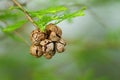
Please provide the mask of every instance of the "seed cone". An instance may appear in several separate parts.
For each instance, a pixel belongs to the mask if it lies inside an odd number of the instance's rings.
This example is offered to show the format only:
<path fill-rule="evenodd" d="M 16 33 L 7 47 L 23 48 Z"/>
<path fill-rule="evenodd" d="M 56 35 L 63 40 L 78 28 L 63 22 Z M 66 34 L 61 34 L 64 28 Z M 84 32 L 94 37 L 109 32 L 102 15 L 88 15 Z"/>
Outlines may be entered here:
<path fill-rule="evenodd" d="M 54 24 L 51 23 L 47 25 L 46 28 L 47 33 L 50 34 L 51 32 L 55 32 L 57 36 L 61 37 L 62 35 L 62 31 L 59 27 Z"/>
<path fill-rule="evenodd" d="M 39 45 L 40 42 L 46 38 L 46 37 L 45 33 L 40 31 L 39 29 L 34 29 L 36 30 L 33 30 L 30 36 L 31 42 L 35 45 Z"/>
<path fill-rule="evenodd" d="M 43 54 L 41 46 L 37 46 L 33 45 L 30 47 L 30 51 L 31 55 L 35 56 L 36 57 L 41 57 Z"/>
<path fill-rule="evenodd" d="M 66 42 L 62 39 L 61 35 L 62 37 L 62 30 L 57 26 L 51 23 L 47 25 L 45 31 L 46 32 L 42 32 L 38 29 L 36 29 L 31 32 L 30 39 L 32 43 L 31 48 L 30 46 L 30 51 L 31 55 L 35 56 L 36 57 L 41 57 L 43 55 L 46 59 L 50 59 L 55 55 L 56 51 L 59 53 L 60 53 L 64 52 L 66 44 Z"/>
<path fill-rule="evenodd" d="M 51 32 L 48 39 L 50 39 L 52 41 L 59 41 L 60 39 L 60 37 L 56 35 L 56 33 L 55 32 Z"/>

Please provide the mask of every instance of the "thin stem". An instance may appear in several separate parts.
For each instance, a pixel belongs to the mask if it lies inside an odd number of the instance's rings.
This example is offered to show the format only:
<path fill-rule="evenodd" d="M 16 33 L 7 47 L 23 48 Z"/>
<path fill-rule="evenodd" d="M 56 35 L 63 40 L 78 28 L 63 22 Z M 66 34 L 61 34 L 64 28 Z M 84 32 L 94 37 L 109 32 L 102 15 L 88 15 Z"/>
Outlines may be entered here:
<path fill-rule="evenodd" d="M 13 32 L 24 42 L 27 46 L 31 46 L 30 45 L 20 34 L 16 31 Z M 0 20 L 1 21 L 6 25 L 8 25 L 6 21 Z M 4 37 L 4 36 L 0 38 L 0 40 L 6 37 Z"/>
<path fill-rule="evenodd" d="M 14 31 L 15 34 L 27 45 L 30 46 L 30 44 L 21 36 L 18 32 Z"/>
<path fill-rule="evenodd" d="M 38 27 L 35 23 L 34 21 L 26 10 L 22 7 L 20 3 L 15 0 L 12 0 L 14 3 L 15 4 L 24 12 L 27 18 L 34 26 L 34 27 L 38 28 Z"/>

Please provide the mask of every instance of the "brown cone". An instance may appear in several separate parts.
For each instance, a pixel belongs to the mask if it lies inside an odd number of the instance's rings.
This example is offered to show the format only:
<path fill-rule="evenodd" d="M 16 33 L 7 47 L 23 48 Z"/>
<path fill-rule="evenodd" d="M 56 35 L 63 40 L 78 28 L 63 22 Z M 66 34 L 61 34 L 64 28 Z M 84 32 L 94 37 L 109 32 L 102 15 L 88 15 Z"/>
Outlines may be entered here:
<path fill-rule="evenodd" d="M 58 53 L 60 53 L 64 52 L 66 44 L 65 40 L 61 38 L 60 40 L 56 42 L 56 49 Z"/>
<path fill-rule="evenodd" d="M 62 35 L 62 30 L 54 24 L 51 23 L 47 25 L 46 27 L 46 31 L 49 35 L 51 32 L 55 32 L 57 36 L 61 37 Z"/>
<path fill-rule="evenodd" d="M 56 43 L 56 49 L 58 53 L 60 53 L 64 52 L 64 48 L 65 46 L 64 45 L 60 43 Z"/>
<path fill-rule="evenodd" d="M 56 51 L 59 53 L 64 52 L 65 49 L 64 48 L 66 44 L 66 42 L 62 39 L 61 35 L 62 37 L 62 30 L 54 24 L 51 23 L 47 25 L 45 31 L 46 32 L 42 32 L 38 29 L 33 30 L 31 33 L 30 38 L 32 42 L 33 45 L 30 47 L 30 51 L 31 55 L 36 56 L 34 57 L 39 57 L 43 55 L 46 59 L 50 59 L 55 55 Z"/>
<path fill-rule="evenodd" d="M 48 39 L 50 39 L 52 41 L 59 41 L 60 39 L 56 34 L 55 32 L 51 32 Z"/>
<path fill-rule="evenodd" d="M 43 55 L 42 48 L 39 46 L 32 45 L 30 48 L 30 51 L 31 55 L 35 56 L 36 57 L 41 57 Z"/>
<path fill-rule="evenodd" d="M 55 46 L 53 42 L 51 42 L 43 46 L 42 47 L 42 51 L 45 53 L 47 53 L 51 55 L 52 57 L 55 53 Z"/>
<path fill-rule="evenodd" d="M 36 30 L 33 30 L 30 36 L 30 38 L 33 44 L 35 45 L 39 45 L 41 40 L 44 40 L 46 37 L 45 33 L 40 31 L 39 29 L 34 29 Z"/>

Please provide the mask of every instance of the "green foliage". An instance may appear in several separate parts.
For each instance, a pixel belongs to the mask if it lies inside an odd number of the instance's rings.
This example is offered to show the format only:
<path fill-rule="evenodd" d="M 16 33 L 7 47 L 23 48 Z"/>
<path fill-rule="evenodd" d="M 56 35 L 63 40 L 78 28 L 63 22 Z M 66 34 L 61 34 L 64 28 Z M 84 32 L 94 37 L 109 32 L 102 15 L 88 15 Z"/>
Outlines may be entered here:
<path fill-rule="evenodd" d="M 74 18 L 80 16 L 84 16 L 84 12 L 83 11 L 87 8 L 84 7 L 80 10 L 76 11 L 72 13 L 67 13 L 67 11 L 68 11 L 66 7 L 60 6 L 56 7 L 53 7 L 42 10 L 35 11 L 31 12 L 29 12 L 32 17 L 37 18 L 37 20 L 35 22 L 41 30 L 44 30 L 46 25 L 50 22 L 53 21 L 55 21 L 52 23 L 57 24 L 63 21 L 64 20 Z"/>
<path fill-rule="evenodd" d="M 67 14 L 69 13 L 64 13 L 62 16 L 58 17 L 57 22 L 56 20 L 56 24 L 57 24 L 66 19 L 71 19 L 75 17 L 82 16 L 84 16 L 84 12 L 83 11 L 87 8 L 83 7 L 82 9 L 72 13 Z"/>
<path fill-rule="evenodd" d="M 118 6 L 117 5 L 120 4 L 115 1 L 119 1 L 117 0 L 95 0 L 91 0 L 90 4 L 89 2 L 85 2 L 86 6 L 87 4 L 89 5 L 91 10 L 95 11 L 96 15 L 90 14 L 88 15 L 92 16 L 85 19 L 88 21 L 83 21 L 86 25 L 83 24 L 85 28 L 81 28 L 77 31 L 81 30 L 82 32 L 78 33 L 75 28 L 72 33 L 75 33 L 74 37 L 70 38 L 68 37 L 70 34 L 69 27 L 66 35 L 66 39 L 67 43 L 66 51 L 62 54 L 56 54 L 51 60 L 47 60 L 42 57 L 38 59 L 32 57 L 29 53 L 29 47 L 28 47 L 23 43 L 22 45 L 20 42 L 16 42 L 16 38 L 17 39 L 18 39 L 17 34 L 14 33 L 14 31 L 10 32 L 5 32 L 4 31 L 5 35 L 0 33 L 0 63 L 0 80 L 119 80 L 120 78 L 119 74 L 120 72 L 120 39 L 119 34 L 120 36 L 120 31 L 119 22 L 117 24 L 116 20 L 119 21 L 118 19 L 119 16 L 116 10 Z M 53 20 L 57 20 L 56 24 L 59 23 L 59 19 L 61 21 L 66 15 L 70 18 L 67 19 L 72 20 L 69 16 L 67 15 L 72 13 L 69 9 L 67 13 L 67 9 L 62 11 L 58 11 L 54 13 L 46 13 L 41 16 L 42 15 L 31 15 L 34 19 L 37 25 L 43 26 L 39 23 L 45 24 L 44 25 L 48 23 Z M 6 11 L 1 11 L 0 9 L 0 22 L 4 23 L 4 20 L 6 24 L 7 22 L 6 26 L 8 26 L 13 23 L 13 24 L 26 18 L 24 15 L 20 15 L 22 12 L 16 8 L 18 10 Z M 75 2 L 78 9 L 81 6 L 76 4 L 80 4 L 80 1 L 87 1 L 85 0 L 62 0 L 64 1 L 58 0 L 35 0 L 40 3 L 40 7 L 44 7 L 52 5 L 52 6 L 57 5 L 61 5 L 62 2 L 66 6 L 70 4 Z M 19 31 L 22 33 L 21 36 L 28 41 L 29 36 L 27 31 L 26 28 L 21 28 L 23 29 Z M 107 15 L 103 12 L 107 9 L 108 13 L 111 8 L 112 8 L 111 12 L 112 11 L 117 13 L 112 13 L 108 15 Z M 107 3 L 112 2 L 116 2 L 117 4 L 116 6 L 113 3 L 108 6 L 106 6 L 106 1 Z M 100 24 L 96 24 L 100 22 L 99 21 L 103 20 L 103 24 L 107 27 L 106 29 L 102 27 L 104 25 Z M 2 31 L 3 27 L 5 24 L 1 24 L 0 27 Z M 15 41 L 13 41 L 6 37 L 12 37 L 10 38 L 15 39 Z M 12 2 L 9 0 L 1 0 L 0 3 L 1 1 L 5 1 Z M 78 24 L 76 24 L 76 28 L 77 27 L 81 26 Z M 69 6 L 69 8 L 73 8 L 75 6 Z M 99 12 L 101 12 L 101 14 L 103 16 L 99 16 Z M 97 14 L 97 16 L 101 18 L 96 17 Z M 107 20 L 107 24 L 106 22 L 105 20 Z M 97 5 L 98 7 L 94 6 Z M 89 12 L 89 8 L 88 11 L 86 12 Z M 108 18 L 109 16 L 109 19 L 105 19 Z M 28 28 L 30 28 L 29 25 Z M 29 0 L 28 3 L 29 5 Z M 67 4 L 65 3 L 68 2 Z M 20 14 L 15 14 L 18 13 Z M 42 18 L 41 20 L 39 19 Z M 116 25 L 118 26 L 113 26 Z M 113 29 L 108 29 L 111 28 Z"/>
<path fill-rule="evenodd" d="M 9 21 L 13 21 L 13 22 L 24 17 L 22 12 L 17 10 L 18 11 L 10 9 L 5 9 L 7 10 L 1 10 L 0 13 L 0 21 L 5 21 L 3 22 Z"/>
<path fill-rule="evenodd" d="M 27 20 L 25 20 L 17 22 L 12 25 L 10 25 L 3 29 L 2 31 L 6 32 L 10 32 L 15 30 L 21 27 L 26 21 Z"/>
<path fill-rule="evenodd" d="M 3 31 L 4 28 L 1 26 L 0 25 L 0 30 L 4 32 L 2 33 L 6 34 L 4 35 L 7 36 L 14 40 L 22 42 L 22 39 L 15 34 L 13 33 L 15 32 L 7 31 Z"/>
<path fill-rule="evenodd" d="M 1 11 L 0 14 L 0 20 L 6 20 L 11 19 L 9 20 L 15 19 L 17 15 L 12 13 L 8 10 L 3 10 L 5 11 Z M 14 16 L 14 17 L 13 18 L 13 16 Z"/>
<path fill-rule="evenodd" d="M 67 8 L 62 6 L 58 6 L 56 7 L 52 7 L 45 9 L 31 12 L 29 12 L 32 16 L 36 16 L 37 18 L 38 14 L 40 16 L 47 14 L 53 14 L 63 11 L 67 10 Z"/>
<path fill-rule="evenodd" d="M 48 23 L 53 21 L 54 24 L 57 24 L 64 20 L 68 19 L 72 19 L 72 18 L 80 16 L 84 16 L 84 12 L 82 12 L 86 9 L 85 8 L 84 6 L 81 10 L 76 11 L 72 13 L 68 13 L 67 14 L 68 10 L 66 7 L 62 6 L 59 6 L 55 7 L 51 7 L 49 8 L 36 11 L 31 11 L 33 12 L 29 11 L 28 10 L 28 14 L 33 18 L 35 18 L 35 19 L 34 21 L 37 26 L 43 31 L 44 31 L 45 27 Z M 10 7 L 8 11 L 5 12 L 5 14 L 0 14 L 0 19 L 8 19 L 14 17 L 12 16 L 16 16 L 16 19 L 19 14 L 15 13 L 14 13 L 13 9 L 16 9 L 21 10 L 17 7 L 12 7 L 14 6 Z M 16 29 L 20 28 L 26 21 L 24 20 L 25 21 L 21 21 L 14 23 L 13 25 L 9 25 L 5 28 L 2 30 L 5 31 L 10 32 L 15 30 Z M 11 9 L 13 12 L 13 13 L 10 11 Z M 10 15 L 9 16 L 9 17 L 6 16 Z M 11 12 L 10 14 L 8 13 Z"/>

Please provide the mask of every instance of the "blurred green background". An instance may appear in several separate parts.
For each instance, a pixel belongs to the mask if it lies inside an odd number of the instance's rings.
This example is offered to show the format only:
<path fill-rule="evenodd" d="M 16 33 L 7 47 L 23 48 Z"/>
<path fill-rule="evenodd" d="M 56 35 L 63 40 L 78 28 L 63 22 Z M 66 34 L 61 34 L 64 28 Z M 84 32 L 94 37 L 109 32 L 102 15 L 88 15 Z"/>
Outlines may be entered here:
<path fill-rule="evenodd" d="M 50 6 L 64 5 L 72 10 L 76 10 L 81 8 L 81 6 L 85 6 L 88 8 L 85 12 L 85 16 L 76 18 L 71 21 L 63 21 L 62 23 L 58 24 L 62 29 L 63 33 L 63 37 L 67 42 L 66 51 L 63 53 L 57 53 L 52 59 L 48 60 L 47 61 L 44 57 L 38 58 L 33 57 L 29 53 L 29 48 L 25 43 L 21 42 L 13 35 L 14 33 L 8 35 L 0 31 L 0 80 L 120 80 L 120 26 L 120 0 L 17 0 L 22 4 L 23 4 L 26 9 L 33 10 L 41 9 L 46 8 Z M 18 33 L 26 40 L 31 44 L 29 39 L 29 35 L 32 30 L 34 29 L 31 23 L 27 23 L 21 28 L 15 31 Z M 5 10 L 9 8 L 13 4 L 11 0 L 0 0 L 0 13 Z M 0 26 L 4 27 L 5 23 L 1 21 L 3 18 L 7 20 L 10 16 L 8 11 L 8 15 L 3 17 L 4 14 L 0 14 Z M 15 20 L 20 18 L 22 16 L 18 16 L 20 17 L 14 18 L 12 16 L 12 20 L 8 20 L 8 22 L 15 21 Z M 23 19 L 26 16 L 22 15 Z"/>

